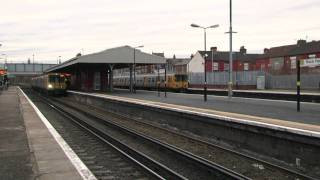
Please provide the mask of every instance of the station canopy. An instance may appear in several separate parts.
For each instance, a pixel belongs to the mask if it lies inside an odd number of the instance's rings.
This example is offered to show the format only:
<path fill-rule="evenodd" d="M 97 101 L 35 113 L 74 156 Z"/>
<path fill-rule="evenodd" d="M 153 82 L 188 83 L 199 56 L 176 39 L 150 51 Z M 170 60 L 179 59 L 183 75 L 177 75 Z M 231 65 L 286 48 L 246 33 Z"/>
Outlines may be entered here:
<path fill-rule="evenodd" d="M 50 68 L 45 71 L 46 73 L 51 72 L 68 72 L 71 68 L 77 64 L 87 64 L 91 66 L 98 66 L 104 64 L 113 65 L 113 69 L 117 69 L 124 68 L 128 67 L 134 63 L 134 48 L 127 46 L 118 47 L 109 49 L 96 53 L 75 57 L 69 60 Z M 165 64 L 167 60 L 163 57 L 142 52 L 138 48 L 135 51 L 135 62 L 137 66 L 155 64 Z"/>

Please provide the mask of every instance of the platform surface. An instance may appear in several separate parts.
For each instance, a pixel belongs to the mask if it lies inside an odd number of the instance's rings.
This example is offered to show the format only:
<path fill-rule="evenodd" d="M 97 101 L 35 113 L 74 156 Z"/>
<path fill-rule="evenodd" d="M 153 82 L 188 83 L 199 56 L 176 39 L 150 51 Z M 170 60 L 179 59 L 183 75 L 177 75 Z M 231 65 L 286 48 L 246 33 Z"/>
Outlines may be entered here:
<path fill-rule="evenodd" d="M 247 93 L 253 93 L 270 94 L 279 94 L 296 95 L 297 93 L 297 91 L 295 90 L 289 90 L 279 89 L 275 89 L 255 90 L 242 90 L 234 89 L 233 92 L 237 92 L 242 93 L 240 92 Z M 301 95 L 307 95 L 320 96 L 320 89 L 318 90 L 301 90 Z M 217 92 L 228 92 L 228 90 L 226 89 L 213 89 L 209 88 L 208 91 Z M 193 90 L 203 90 L 203 88 L 187 88 L 192 91 Z"/>
<path fill-rule="evenodd" d="M 219 96 L 208 95 L 207 103 L 203 101 L 203 95 L 195 94 L 171 93 L 167 93 L 167 98 L 164 97 L 164 92 L 161 92 L 159 98 L 157 92 L 151 91 L 137 90 L 135 94 L 131 93 L 127 90 L 116 89 L 113 93 L 104 93 L 104 94 L 123 97 L 134 98 L 141 100 L 146 100 L 155 102 L 159 102 L 197 108 L 207 110 L 211 110 L 226 116 L 238 116 L 247 115 L 259 118 L 268 118 L 280 121 L 292 122 L 309 125 L 320 125 L 320 103 L 313 103 L 301 102 L 301 112 L 297 112 L 296 107 L 296 102 L 279 100 L 254 99 L 250 98 L 233 97 L 231 100 L 227 97 Z"/>
<path fill-rule="evenodd" d="M 50 180 L 59 179 L 78 180 L 83 179 L 64 151 L 59 145 L 47 128 L 25 96 L 17 87 L 10 87 L 7 91 L 3 91 L 0 97 L 0 171 L 1 179 L 15 180 L 20 179 L 29 179 Z"/>
<path fill-rule="evenodd" d="M 27 136 L 23 119 L 20 112 L 19 102 L 19 98 L 15 89 L 11 88 L 7 91 L 3 91 L 0 95 L 0 175 L 0 179 L 13 179 L 11 180 L 20 179 L 24 179 L 28 180 L 34 179 L 35 175 L 32 169 L 33 166 L 31 153 L 29 148 Z"/>

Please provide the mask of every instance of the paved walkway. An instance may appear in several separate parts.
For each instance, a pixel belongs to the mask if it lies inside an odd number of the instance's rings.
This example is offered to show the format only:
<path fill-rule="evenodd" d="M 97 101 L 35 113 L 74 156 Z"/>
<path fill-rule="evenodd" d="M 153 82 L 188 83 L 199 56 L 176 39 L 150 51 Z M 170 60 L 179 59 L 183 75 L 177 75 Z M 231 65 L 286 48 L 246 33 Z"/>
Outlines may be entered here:
<path fill-rule="evenodd" d="M 34 179 L 35 176 L 32 170 L 33 166 L 33 161 L 32 154 L 30 151 L 25 127 L 23 119 L 20 111 L 19 102 L 19 98 L 17 94 L 16 89 L 10 87 L 8 91 L 3 91 L 0 97 L 0 175 L 0 179 L 10 179 L 14 180 L 21 179 Z"/>
<path fill-rule="evenodd" d="M 294 94 L 294 96 L 297 92 L 296 90 L 274 89 L 256 90 L 239 90 L 235 89 L 232 91 L 237 92 L 250 92 L 257 93 L 255 92 L 262 93 L 266 93 L 283 94 Z M 318 90 L 301 90 L 301 94 L 310 95 L 315 95 L 320 96 L 320 89 Z M 209 87 L 208 91 L 228 91 L 228 89 L 210 89 Z M 203 88 L 188 88 L 191 90 L 203 90 Z"/>
<path fill-rule="evenodd" d="M 195 94 L 171 93 L 167 93 L 167 98 L 164 97 L 164 92 L 161 92 L 159 98 L 157 92 L 151 91 L 137 90 L 137 94 L 133 94 L 126 90 L 122 90 L 118 89 L 111 93 L 107 93 L 105 94 L 125 97 L 134 98 L 142 100 L 146 100 L 165 103 L 185 106 L 189 107 L 205 109 L 218 111 L 223 114 L 229 113 L 233 113 L 243 115 L 248 115 L 258 117 L 270 118 L 280 120 L 295 122 L 305 124 L 320 125 L 320 103 L 307 103 L 305 102 L 301 103 L 301 112 L 296 112 L 296 102 L 289 101 L 275 100 L 257 99 L 234 97 L 230 100 L 229 97 L 208 95 L 208 101 L 206 102 L 203 101 L 203 95 Z"/>
<path fill-rule="evenodd" d="M 22 92 L 16 87 L 10 87 L 8 91 L 3 91 L 0 97 L 0 179 L 11 180 L 27 180 L 31 179 L 48 180 L 58 180 L 62 179 L 75 180 L 83 179 L 75 167 L 67 156 L 68 153 L 61 148 L 57 141 L 49 131 L 43 120 L 39 116 Z M 62 138 L 58 141 L 64 142 Z M 53 127 L 50 131 L 52 132 Z"/>

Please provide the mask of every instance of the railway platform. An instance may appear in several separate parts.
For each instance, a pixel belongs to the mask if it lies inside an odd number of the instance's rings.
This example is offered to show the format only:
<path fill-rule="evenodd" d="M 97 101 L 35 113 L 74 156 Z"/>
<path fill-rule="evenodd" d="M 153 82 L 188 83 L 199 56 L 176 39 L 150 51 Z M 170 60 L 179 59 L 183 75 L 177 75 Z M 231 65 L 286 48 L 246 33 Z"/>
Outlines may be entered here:
<path fill-rule="evenodd" d="M 40 112 L 18 87 L 11 87 L 7 90 L 3 91 L 0 95 L 0 153 L 0 169 L 1 179 L 38 179 L 42 180 L 53 179 L 68 179 L 72 180 L 85 179 L 95 179 L 77 157 L 63 140 L 56 132 L 52 126 L 47 122 L 45 118 Z"/>
<path fill-rule="evenodd" d="M 246 98 L 235 97 L 231 99 L 227 97 L 209 95 L 207 103 L 203 101 L 203 96 L 195 94 L 167 93 L 166 99 L 162 91 L 158 97 L 158 92 L 137 90 L 136 94 L 123 90 L 117 89 L 111 93 L 90 93 L 75 91 L 69 91 L 68 100 L 77 103 L 84 104 L 97 109 L 102 109 L 108 112 L 135 119 L 139 121 L 145 121 L 189 135 L 191 134 L 206 141 L 212 142 L 235 149 L 243 153 L 247 153 L 251 156 L 257 156 L 267 161 L 278 161 L 275 163 L 285 162 L 288 166 L 305 169 L 306 172 L 318 172 L 319 164 L 318 154 L 320 146 L 320 112 L 320 104 L 304 102 L 301 104 L 303 108 L 301 112 L 296 112 L 296 102 L 280 100 L 273 100 Z M 313 175 L 319 177 L 320 173 Z"/>
<path fill-rule="evenodd" d="M 296 90 L 281 90 L 275 89 L 277 90 L 233 90 L 233 96 L 238 97 L 257 98 L 262 99 L 266 99 L 285 100 L 296 101 L 297 97 L 296 96 L 297 93 Z M 301 95 L 301 101 L 308 102 L 315 102 L 319 103 L 320 101 L 320 89 L 318 90 L 303 90 L 300 95 Z M 211 95 L 228 96 L 228 90 L 226 89 L 208 89 L 207 93 Z M 203 88 L 188 88 L 187 93 L 194 94 L 203 94 Z"/>
<path fill-rule="evenodd" d="M 126 98 L 132 98 L 143 101 L 148 101 L 152 103 L 165 103 L 164 106 L 172 107 L 177 106 L 183 109 L 193 109 L 196 111 L 206 112 L 212 114 L 216 114 L 231 117 L 245 119 L 250 119 L 254 121 L 258 121 L 292 127 L 306 128 L 313 127 L 318 127 L 320 124 L 320 103 L 301 102 L 301 112 L 296 112 L 296 102 L 283 100 L 256 99 L 252 98 L 234 97 L 230 100 L 228 97 L 222 96 L 208 95 L 208 102 L 203 102 L 203 95 L 199 94 L 169 93 L 167 93 L 167 97 L 165 98 L 164 92 L 160 92 L 160 96 L 158 96 L 158 92 L 154 91 L 137 90 L 135 94 L 128 92 L 128 90 L 120 89 L 116 89 L 111 95 Z"/>

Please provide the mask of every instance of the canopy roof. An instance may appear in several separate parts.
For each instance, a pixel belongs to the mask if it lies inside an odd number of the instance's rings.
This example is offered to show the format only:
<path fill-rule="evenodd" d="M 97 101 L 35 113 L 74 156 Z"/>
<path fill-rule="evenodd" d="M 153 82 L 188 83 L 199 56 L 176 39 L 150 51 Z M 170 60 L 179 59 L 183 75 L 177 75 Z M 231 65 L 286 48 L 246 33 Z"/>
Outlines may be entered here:
<path fill-rule="evenodd" d="M 120 46 L 122 47 L 118 47 L 109 49 L 96 53 L 80 56 L 71 59 L 58 65 L 53 67 L 46 70 L 46 72 L 50 72 L 59 70 L 78 63 L 102 64 L 111 64 L 115 65 L 115 68 L 119 68 L 128 67 L 129 65 L 134 63 L 134 48 L 133 48 L 129 46 Z M 158 64 L 165 64 L 167 60 L 163 57 L 142 52 L 140 50 L 136 49 L 135 56 L 135 62 L 137 65 Z"/>

